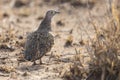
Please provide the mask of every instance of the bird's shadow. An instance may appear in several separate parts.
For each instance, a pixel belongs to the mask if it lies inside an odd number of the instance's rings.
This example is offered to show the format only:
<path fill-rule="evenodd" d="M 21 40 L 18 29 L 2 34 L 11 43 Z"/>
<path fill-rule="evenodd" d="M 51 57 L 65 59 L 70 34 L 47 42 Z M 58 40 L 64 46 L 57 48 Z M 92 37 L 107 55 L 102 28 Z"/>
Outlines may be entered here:
<path fill-rule="evenodd" d="M 28 72 L 33 71 L 42 69 L 46 66 L 42 65 L 22 65 L 24 66 L 20 66 L 19 69 L 19 70 L 24 71 L 30 71 Z"/>

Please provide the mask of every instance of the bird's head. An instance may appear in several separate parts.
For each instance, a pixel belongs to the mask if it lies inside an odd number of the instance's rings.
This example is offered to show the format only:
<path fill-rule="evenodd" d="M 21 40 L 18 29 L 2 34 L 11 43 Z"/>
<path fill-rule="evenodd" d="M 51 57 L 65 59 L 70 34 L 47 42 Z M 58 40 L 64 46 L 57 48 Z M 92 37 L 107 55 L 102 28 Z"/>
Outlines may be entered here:
<path fill-rule="evenodd" d="M 45 17 L 41 23 L 38 29 L 39 32 L 39 30 L 42 31 L 48 31 L 46 32 L 51 31 L 51 20 L 53 16 L 61 12 L 54 10 L 50 10 L 46 12 L 46 16 Z"/>
<path fill-rule="evenodd" d="M 54 10 L 49 10 L 48 12 L 47 10 L 46 17 L 51 19 L 54 15 L 59 14 L 61 12 Z"/>

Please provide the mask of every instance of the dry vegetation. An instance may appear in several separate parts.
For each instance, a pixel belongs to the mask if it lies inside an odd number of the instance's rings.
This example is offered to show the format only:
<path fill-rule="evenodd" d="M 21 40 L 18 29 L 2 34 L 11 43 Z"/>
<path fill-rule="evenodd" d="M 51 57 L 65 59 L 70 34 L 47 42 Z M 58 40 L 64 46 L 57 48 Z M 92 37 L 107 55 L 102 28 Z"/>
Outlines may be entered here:
<path fill-rule="evenodd" d="M 79 61 L 78 64 L 73 64 L 71 68 L 70 66 L 70 71 L 66 72 L 64 75 L 65 80 L 80 80 L 84 79 L 89 80 L 120 80 L 120 56 L 119 58 L 120 52 L 120 16 L 120 12 L 118 12 L 119 10 L 113 2 L 110 7 L 111 9 L 110 17 L 108 17 L 109 19 L 109 23 L 106 25 L 107 29 L 100 29 L 100 30 L 96 27 L 99 27 L 92 21 L 94 20 L 90 21 L 94 28 L 96 35 L 95 39 L 93 40 L 91 40 L 91 45 L 87 44 L 87 48 L 89 55 L 90 59 L 88 69 L 82 65 L 81 58 L 80 53 L 80 51 L 78 56 L 78 52 L 75 53 L 77 53 L 75 57 L 77 63 L 77 61 Z"/>
<path fill-rule="evenodd" d="M 108 14 L 107 12 L 103 17 L 107 19 L 106 24 L 104 24 L 98 25 L 95 21 L 92 15 L 91 16 L 92 12 L 88 11 L 90 20 L 89 19 L 89 24 L 93 26 L 92 27 L 95 36 L 92 39 L 91 36 L 87 31 L 87 30 L 81 28 L 85 25 L 84 21 L 83 23 L 78 19 L 73 20 L 74 22 L 69 22 L 70 19 L 74 17 L 76 18 L 84 16 L 79 16 L 79 8 L 84 11 L 85 10 L 92 10 L 93 8 L 100 1 L 94 0 L 41 0 L 40 4 L 39 0 L 35 0 L 38 1 L 39 2 L 33 3 L 38 7 L 34 9 L 33 6 L 30 2 L 35 2 L 31 0 L 17 0 L 14 2 L 15 0 L 13 0 L 12 5 L 12 7 L 13 11 L 4 11 L 0 12 L 0 20 L 4 20 L 4 18 L 10 18 L 11 14 L 13 14 L 19 18 L 14 18 L 13 22 L 9 21 L 6 23 L 1 25 L 2 32 L 0 29 L 0 55 L 1 53 L 0 60 L 0 80 L 3 76 L 8 78 L 4 80 L 13 80 L 11 79 L 20 80 L 35 80 L 37 79 L 42 80 L 40 79 L 47 80 L 58 80 L 56 79 L 65 80 L 120 80 L 120 56 L 119 58 L 120 52 L 120 14 L 119 9 L 120 11 L 120 6 L 113 2 L 108 4 L 109 5 Z M 64 14 L 64 18 L 60 16 L 59 18 L 54 25 L 59 27 L 52 31 L 55 33 L 56 44 L 51 54 L 50 53 L 45 56 L 44 61 L 48 64 L 44 65 L 31 66 L 31 63 L 27 62 L 24 60 L 22 55 L 21 54 L 24 49 L 24 45 L 25 39 L 27 32 L 33 31 L 31 25 L 31 23 L 34 24 L 40 20 L 43 19 L 43 16 L 36 14 L 41 12 L 43 11 L 39 11 L 39 7 L 44 7 L 43 3 L 47 5 L 47 9 L 50 6 L 58 6 L 64 10 L 61 10 L 67 14 Z M 77 32 L 79 29 L 83 29 L 81 31 L 85 32 L 89 39 L 85 40 L 83 35 L 79 35 Z M 63 29 L 69 30 L 68 33 L 63 31 L 64 32 L 59 32 L 58 29 Z M 77 25 L 79 27 L 75 32 L 76 24 L 73 25 L 76 21 Z M 78 44 L 75 39 L 76 36 L 81 38 L 82 39 L 78 39 Z M 72 8 L 77 10 L 72 12 L 68 7 Z M 69 23 L 72 28 L 66 27 Z M 22 32 L 24 28 L 26 32 L 26 34 Z M 71 17 L 66 21 L 66 17 Z M 27 23 L 29 27 L 25 28 L 25 27 Z M 35 21 L 30 21 L 31 19 L 35 19 Z M 86 50 L 87 54 L 83 52 L 81 52 Z M 31 5 L 32 5 L 32 7 L 29 8 L 27 7 Z M 71 54 L 73 50 L 74 54 L 71 55 Z M 77 17 L 73 15 L 76 13 Z M 60 40 L 64 41 L 63 42 L 62 44 Z M 30 15 L 34 16 L 36 17 L 30 17 L 32 16 Z M 9 0 L 8 1 L 6 0 L 6 4 Z M 20 63 L 20 62 L 24 62 L 25 63 Z M 15 27 L 19 26 L 19 28 Z M 48 55 L 50 55 L 49 57 L 48 59 Z M 101 26 L 102 25 L 102 28 L 100 28 Z M 74 34 L 77 33 L 78 35 Z M 63 54 L 59 54 L 62 53 L 63 51 Z M 18 25 L 16 25 L 17 22 Z M 86 16 L 88 15 L 83 15 Z M 20 30 L 18 29 L 21 28 Z M 68 54 L 67 56 L 65 55 Z M 20 77 L 15 77 L 18 76 Z M 25 78 L 28 77 L 30 78 Z"/>

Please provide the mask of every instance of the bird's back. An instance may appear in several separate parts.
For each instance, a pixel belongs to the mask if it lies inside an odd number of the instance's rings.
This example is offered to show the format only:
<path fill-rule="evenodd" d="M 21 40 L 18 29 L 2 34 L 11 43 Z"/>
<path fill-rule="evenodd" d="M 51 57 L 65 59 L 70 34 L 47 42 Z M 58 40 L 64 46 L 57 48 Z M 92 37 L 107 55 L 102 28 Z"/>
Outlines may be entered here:
<path fill-rule="evenodd" d="M 26 57 L 24 57 L 28 60 L 36 60 L 40 58 L 48 52 L 50 51 L 54 43 L 54 36 L 53 38 L 52 34 L 44 32 L 36 31 L 34 32 L 29 35 L 28 34 L 27 40 L 25 46 L 25 53 Z"/>

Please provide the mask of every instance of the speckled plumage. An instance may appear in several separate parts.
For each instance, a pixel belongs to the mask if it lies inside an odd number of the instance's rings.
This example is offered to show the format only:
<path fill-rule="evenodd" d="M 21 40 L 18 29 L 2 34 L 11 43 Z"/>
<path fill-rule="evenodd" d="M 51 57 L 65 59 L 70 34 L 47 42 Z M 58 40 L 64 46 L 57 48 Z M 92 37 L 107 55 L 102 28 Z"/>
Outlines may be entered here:
<path fill-rule="evenodd" d="M 41 23 L 38 29 L 34 32 L 28 35 L 27 38 L 25 45 L 25 49 L 24 53 L 25 59 L 30 60 L 28 61 L 33 61 L 35 65 L 35 61 L 39 59 L 40 59 L 40 63 L 42 63 L 41 58 L 48 52 L 49 52 L 54 44 L 54 38 L 52 34 L 48 32 L 51 30 L 51 20 L 53 16 L 57 13 L 59 13 L 53 10 L 51 10 L 47 12 L 45 17 Z"/>

